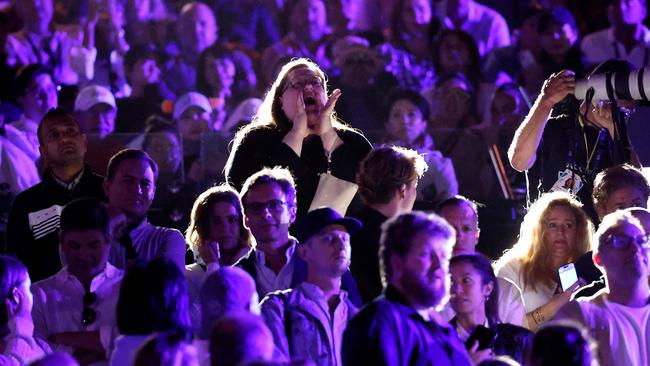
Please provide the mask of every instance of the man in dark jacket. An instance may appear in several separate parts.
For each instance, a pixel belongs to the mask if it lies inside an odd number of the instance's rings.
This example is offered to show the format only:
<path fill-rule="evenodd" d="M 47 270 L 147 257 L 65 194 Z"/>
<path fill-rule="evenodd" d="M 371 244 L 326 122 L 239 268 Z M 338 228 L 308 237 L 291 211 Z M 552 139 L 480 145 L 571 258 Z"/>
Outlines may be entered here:
<path fill-rule="evenodd" d="M 401 214 L 384 224 L 380 246 L 381 268 L 385 293 L 366 306 L 349 322 L 343 338 L 342 357 L 343 365 L 456 365 L 470 365 L 471 361 L 467 352 L 454 331 L 446 322 L 440 320 L 431 309 L 441 303 L 447 292 L 446 280 L 450 255 L 454 240 L 454 230 L 440 217 L 419 212 Z"/>
<path fill-rule="evenodd" d="M 16 255 L 27 267 L 32 281 L 37 281 L 53 275 L 62 268 L 59 256 L 59 240 L 58 236 L 59 220 L 62 207 L 74 199 L 85 197 L 95 197 L 103 200 L 105 196 L 102 189 L 102 177 L 93 173 L 90 167 L 83 162 L 87 149 L 87 140 L 85 135 L 81 133 L 78 122 L 71 116 L 59 109 L 52 109 L 41 120 L 37 131 L 40 151 L 46 166 L 41 182 L 17 195 L 12 205 L 8 220 L 5 252 Z"/>

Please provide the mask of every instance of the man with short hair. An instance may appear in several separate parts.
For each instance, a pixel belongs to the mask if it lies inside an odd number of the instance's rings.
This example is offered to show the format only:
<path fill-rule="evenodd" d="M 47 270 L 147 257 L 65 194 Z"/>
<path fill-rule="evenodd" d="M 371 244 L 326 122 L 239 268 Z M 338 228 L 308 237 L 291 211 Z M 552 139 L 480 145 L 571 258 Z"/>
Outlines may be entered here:
<path fill-rule="evenodd" d="M 146 214 L 154 198 L 155 190 L 155 182 L 158 171 L 157 165 L 145 151 L 134 149 L 126 149 L 119 152 L 112 157 L 107 168 L 107 175 L 103 183 L 104 191 L 108 199 L 114 238 L 110 258 L 112 264 L 121 269 L 126 269 L 131 262 L 137 258 L 149 260 L 159 257 L 165 257 L 177 264 L 180 270 L 184 273 L 185 269 L 185 243 L 182 235 L 178 230 L 154 226 L 147 221 Z"/>
<path fill-rule="evenodd" d="M 448 291 L 447 280 L 449 260 L 454 239 L 454 229 L 441 218 L 432 214 L 428 215 L 421 212 L 411 212 L 392 218 L 383 225 L 380 251 L 382 280 L 385 285 L 384 294 L 366 306 L 349 322 L 343 338 L 342 359 L 344 365 L 408 365 L 415 364 L 456 365 L 471 365 L 467 351 L 452 328 L 442 320 L 432 318 L 430 309 L 441 304 Z"/>
<path fill-rule="evenodd" d="M 96 198 L 83 198 L 71 202 L 64 207 L 61 214 L 61 225 L 59 233 L 61 254 L 66 265 L 55 275 L 35 283 L 32 287 L 34 298 L 34 307 L 32 313 L 36 335 L 51 342 L 60 351 L 74 352 L 77 357 L 83 364 L 105 361 L 113 340 L 113 330 L 116 324 L 116 306 L 123 272 L 107 262 L 111 247 L 111 237 L 108 212 L 104 203 Z"/>
<path fill-rule="evenodd" d="M 63 206 L 75 199 L 83 197 L 105 198 L 102 188 L 102 177 L 94 173 L 84 161 L 87 145 L 86 136 L 81 132 L 77 121 L 59 108 L 48 112 L 42 119 L 38 129 L 40 151 L 47 166 L 41 182 L 16 196 L 11 208 L 8 220 L 5 252 L 16 255 L 26 266 L 33 281 L 37 281 L 53 275 L 62 268 L 59 258 L 59 241 L 57 234 L 61 210 Z"/>
<path fill-rule="evenodd" d="M 437 209 L 436 213 L 446 220 L 455 230 L 456 236 L 456 240 L 452 252 L 452 256 L 476 253 L 476 247 L 478 243 L 480 234 L 478 211 L 476 203 L 462 196 L 457 195 L 442 202 Z M 500 322 L 513 324 L 519 326 L 524 326 L 525 313 L 523 300 L 520 289 L 508 279 L 501 277 L 497 277 L 498 287 L 498 314 Z M 450 320 L 455 315 L 449 303 L 439 312 L 446 320 Z"/>
<path fill-rule="evenodd" d="M 256 283 L 258 293 L 262 298 L 272 291 L 283 290 L 296 287 L 307 278 L 307 264 L 295 252 L 298 241 L 289 235 L 289 226 L 295 221 L 297 208 L 296 201 L 296 193 L 294 181 L 288 169 L 276 167 L 274 168 L 265 168 L 254 174 L 245 181 L 241 193 L 245 222 L 255 239 L 256 245 L 249 253 L 235 264 L 243 269 L 253 277 Z M 347 271 L 343 278 L 343 286 L 353 303 L 360 304 L 360 299 L 354 278 Z"/>
<path fill-rule="evenodd" d="M 581 48 L 584 55 L 585 62 L 588 66 L 595 65 L 609 59 L 624 59 L 632 63 L 638 68 L 649 66 L 650 60 L 649 50 L 650 44 L 650 31 L 643 23 L 646 18 L 647 12 L 646 0 L 614 0 L 609 3 L 608 11 L 611 27 L 586 35 L 582 41 Z"/>
<path fill-rule="evenodd" d="M 288 360 L 298 360 L 311 361 L 318 365 L 341 365 L 340 354 L 342 335 L 348 320 L 358 311 L 348 298 L 346 291 L 341 289 L 341 278 L 349 269 L 351 256 L 350 235 L 361 228 L 361 223 L 356 219 L 344 217 L 331 208 L 323 207 L 310 212 L 296 222 L 294 230 L 300 243 L 297 247 L 296 252 L 307 264 L 307 279 L 296 288 L 269 294 L 261 304 L 262 315 L 267 325 L 273 334 L 277 352 Z"/>
<path fill-rule="evenodd" d="M 598 357 L 601 365 L 647 365 L 650 361 L 650 339 L 647 335 L 650 328 L 650 288 L 648 282 L 650 255 L 650 243 L 641 223 L 627 211 L 617 211 L 604 217 L 595 236 L 594 262 L 604 271 L 607 284 L 607 288 L 586 301 L 572 301 L 563 306 L 556 315 L 555 319 L 569 319 L 577 321 L 589 329 L 593 338 L 598 342 Z"/>
<path fill-rule="evenodd" d="M 363 229 L 352 237 L 352 246 L 355 252 L 355 260 L 351 266 L 351 270 L 359 284 L 359 289 L 364 302 L 369 302 L 382 292 L 382 284 L 380 278 L 378 250 L 381 231 L 381 226 L 387 219 L 412 210 L 415 201 L 417 182 L 427 168 L 424 159 L 416 151 L 399 147 L 381 147 L 370 152 L 361 163 L 357 175 L 357 183 L 359 187 L 359 194 L 365 205 L 356 217 L 363 223 Z"/>

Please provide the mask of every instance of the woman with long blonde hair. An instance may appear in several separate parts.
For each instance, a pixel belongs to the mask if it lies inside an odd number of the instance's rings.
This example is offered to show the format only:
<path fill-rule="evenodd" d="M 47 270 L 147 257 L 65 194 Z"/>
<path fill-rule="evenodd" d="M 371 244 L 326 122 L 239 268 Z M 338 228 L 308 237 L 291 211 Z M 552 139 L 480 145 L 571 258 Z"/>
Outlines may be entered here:
<path fill-rule="evenodd" d="M 559 283 L 558 270 L 560 266 L 576 261 L 579 257 L 591 249 L 593 225 L 582 208 L 582 204 L 565 192 L 554 192 L 542 195 L 530 208 L 521 225 L 519 239 L 516 244 L 499 259 L 496 264 L 497 275 L 509 279 L 521 289 L 529 328 L 535 329 L 545 321 L 553 317 L 559 308 L 570 300 L 573 292 L 585 282 L 579 281 L 563 292 Z"/>
<path fill-rule="evenodd" d="M 354 182 L 358 164 L 371 149 L 371 145 L 363 135 L 347 126 L 336 118 L 334 108 L 341 94 L 340 90 L 336 89 L 328 97 L 327 78 L 317 64 L 305 58 L 292 60 L 282 67 L 252 122 L 238 131 L 233 142 L 232 149 L 225 168 L 225 173 L 228 183 L 239 189 L 248 177 L 265 167 L 281 166 L 289 169 L 296 180 L 298 209 L 298 213 L 306 213 L 319 185 L 319 174 L 327 172 L 344 181 Z"/>

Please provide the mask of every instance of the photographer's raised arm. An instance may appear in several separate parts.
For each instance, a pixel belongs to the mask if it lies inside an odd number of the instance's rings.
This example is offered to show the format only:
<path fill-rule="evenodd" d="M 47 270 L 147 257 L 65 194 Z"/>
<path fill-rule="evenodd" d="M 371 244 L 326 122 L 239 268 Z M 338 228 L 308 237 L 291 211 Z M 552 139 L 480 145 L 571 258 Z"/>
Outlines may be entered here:
<path fill-rule="evenodd" d="M 540 94 L 536 100 L 527 116 L 518 128 L 508 151 L 508 157 L 513 168 L 519 171 L 523 171 L 528 169 L 535 163 L 536 157 L 536 152 L 540 142 L 542 134 L 554 105 L 562 100 L 569 94 L 573 93 L 575 89 L 575 80 L 574 73 L 569 70 L 564 70 L 550 76 L 544 83 Z"/>

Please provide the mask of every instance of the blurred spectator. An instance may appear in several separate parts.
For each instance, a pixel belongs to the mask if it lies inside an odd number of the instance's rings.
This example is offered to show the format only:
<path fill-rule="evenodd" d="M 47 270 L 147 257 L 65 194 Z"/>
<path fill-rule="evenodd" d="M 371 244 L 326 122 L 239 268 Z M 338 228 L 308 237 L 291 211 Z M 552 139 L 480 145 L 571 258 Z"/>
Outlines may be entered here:
<path fill-rule="evenodd" d="M 33 312 L 35 332 L 44 339 L 48 339 L 55 349 L 72 353 L 83 364 L 105 364 L 114 339 L 114 329 L 116 325 L 115 312 L 120 285 L 124 273 L 108 263 L 111 241 L 108 212 L 104 203 L 95 198 L 83 198 L 71 202 L 64 207 L 61 214 L 60 239 L 61 258 L 65 265 L 63 269 L 53 276 L 35 283 L 32 287 L 34 295 L 34 307 Z"/>
<path fill-rule="evenodd" d="M 513 282 L 521 289 L 525 307 L 527 327 L 534 330 L 547 320 L 553 317 L 560 307 L 568 302 L 576 289 L 585 284 L 583 280 L 578 281 L 565 290 L 559 284 L 557 270 L 564 264 L 573 262 L 590 249 L 593 226 L 586 214 L 582 209 L 582 205 L 566 192 L 554 192 L 542 195 L 530 208 L 522 223 L 518 242 L 499 259 L 496 264 L 497 274 Z"/>
<path fill-rule="evenodd" d="M 9 139 L 9 130 L 18 131 L 14 128 L 4 124 L 3 116 L 0 111 L 0 185 L 4 186 L 0 190 L 0 195 L 7 195 L 1 200 L 6 199 L 4 205 L 0 205 L 0 221 L 6 223 L 6 215 L 8 214 L 9 206 L 14 196 L 23 191 L 38 183 L 40 179 L 36 166 L 32 158 L 26 153 L 24 149 L 15 144 L 16 138 L 21 138 L 20 135 L 13 134 L 14 139 Z M 23 146 L 29 145 L 24 139 Z"/>
<path fill-rule="evenodd" d="M 33 336 L 34 325 L 31 314 L 33 303 L 33 298 L 30 288 L 31 284 L 30 277 L 25 266 L 18 260 L 10 256 L 0 255 L 0 295 L 3 300 L 3 308 L 0 317 L 0 334 L 3 340 L 0 350 L 0 362 L 4 365 L 22 365 L 37 360 L 50 353 L 51 349 L 46 342 Z"/>
<path fill-rule="evenodd" d="M 103 184 L 108 201 L 113 233 L 113 243 L 110 258 L 112 264 L 121 269 L 126 269 L 136 259 L 145 259 L 150 260 L 155 258 L 164 257 L 175 263 L 180 270 L 184 273 L 184 265 L 185 243 L 182 235 L 178 230 L 155 226 L 148 222 L 146 214 L 153 200 L 156 187 L 155 182 L 158 172 L 158 167 L 145 151 L 133 149 L 125 149 L 114 155 L 110 160 L 107 170 L 107 175 Z"/>
<path fill-rule="evenodd" d="M 240 130 L 235 137 L 225 170 L 226 180 L 237 189 L 248 177 L 264 167 L 285 166 L 296 176 L 296 184 L 298 188 L 298 215 L 306 213 L 311 205 L 319 206 L 326 204 L 314 199 L 331 193 L 326 203 L 332 206 L 331 196 L 340 198 L 337 207 L 342 211 L 355 209 L 358 204 L 353 198 L 356 188 L 353 183 L 358 164 L 372 147 L 363 135 L 335 119 L 334 108 L 341 94 L 340 90 L 335 90 L 329 97 L 325 76 L 317 64 L 305 59 L 297 59 L 284 66 L 259 109 L 251 124 Z M 345 197 L 340 196 L 345 191 Z"/>
<path fill-rule="evenodd" d="M 135 352 L 133 366 L 199 366 L 197 350 L 191 343 L 191 339 L 187 334 L 171 332 L 164 332 L 160 333 L 156 333 L 149 337 Z"/>
<path fill-rule="evenodd" d="M 385 113 L 384 117 L 386 133 L 384 137 L 384 144 L 405 147 L 417 151 L 424 159 L 428 168 L 420 180 L 417 187 L 417 195 L 415 207 L 419 209 L 431 209 L 444 200 L 457 194 L 458 187 L 453 164 L 450 159 L 444 157 L 440 151 L 436 150 L 433 139 L 427 131 L 427 123 L 430 114 L 427 102 L 419 93 L 409 90 L 394 90 L 384 102 Z"/>
<path fill-rule="evenodd" d="M 75 84 L 85 77 L 92 78 L 92 66 L 95 62 L 96 52 L 94 46 L 85 48 L 88 43 L 84 43 L 84 33 L 88 32 L 93 35 L 96 20 L 90 20 L 85 24 L 85 28 L 78 24 L 63 26 L 57 26 L 51 23 L 53 14 L 53 0 L 12 0 L 11 4 L 24 25 L 22 29 L 9 35 L 5 44 L 6 60 L 7 64 L 12 67 L 19 67 L 37 63 L 48 66 L 53 69 L 53 77 L 56 82 L 69 85 Z"/>
<path fill-rule="evenodd" d="M 324 0 L 292 0 L 287 2 L 286 14 L 289 22 L 289 27 L 287 35 L 264 51 L 261 61 L 261 74 L 272 76 L 269 70 L 274 67 L 277 60 L 284 56 L 304 57 L 310 59 L 326 72 L 330 70 L 332 65 L 328 49 L 332 40 L 329 36 L 330 30 L 328 23 L 325 2 Z M 273 80 L 269 79 L 266 88 L 270 87 Z"/>
<path fill-rule="evenodd" d="M 351 238 L 355 256 L 350 269 L 358 282 L 361 295 L 364 303 L 370 302 L 382 292 L 378 255 L 381 227 L 387 219 L 412 210 L 416 197 L 415 188 L 427 167 L 423 158 L 415 151 L 399 147 L 381 147 L 371 151 L 361 163 L 357 177 L 360 195 L 365 205 L 359 212 L 357 217 L 363 224 L 362 230 Z"/>
<path fill-rule="evenodd" d="M 127 97 L 131 92 L 125 77 L 124 66 L 124 55 L 130 47 L 125 38 L 125 29 L 127 25 L 125 17 L 125 8 L 126 1 L 118 0 L 88 0 L 88 18 L 97 25 L 94 33 L 87 32 L 86 37 L 90 45 L 96 48 L 97 55 L 94 66 L 94 77 L 89 78 L 95 84 L 107 87 L 117 97 Z"/>
<path fill-rule="evenodd" d="M 476 247 L 478 243 L 480 234 L 478 213 L 478 209 L 476 203 L 462 196 L 455 196 L 446 200 L 439 205 L 436 212 L 448 222 L 456 230 L 456 241 L 451 254 L 454 256 L 477 253 Z M 498 318 L 499 322 L 507 323 L 519 326 L 525 325 L 525 318 L 524 303 L 522 297 L 521 292 L 514 283 L 502 277 L 495 277 L 497 300 L 493 301 L 499 306 L 491 311 L 497 311 L 493 315 L 494 319 Z M 446 319 L 450 319 L 454 314 L 449 303 L 439 313 Z"/>
<path fill-rule="evenodd" d="M 530 352 L 530 357 L 527 362 L 533 366 L 548 366 L 555 365 L 578 366 L 591 366 L 598 363 L 594 360 L 596 353 L 596 343 L 583 327 L 573 322 L 564 321 L 562 322 L 554 322 L 543 327 L 535 334 Z M 607 346 L 609 342 L 597 345 L 600 346 Z"/>
<path fill-rule="evenodd" d="M 215 44 L 204 51 L 198 60 L 196 87 L 197 91 L 209 98 L 212 109 L 213 130 L 219 130 L 226 129 L 235 132 L 241 125 L 230 122 L 226 123 L 233 112 L 242 105 L 251 94 L 256 82 L 255 71 L 252 66 L 246 67 L 238 62 L 238 53 L 227 49 L 222 44 Z"/>
<path fill-rule="evenodd" d="M 68 354 L 63 352 L 54 352 L 47 355 L 41 359 L 29 365 L 32 366 L 79 366 L 79 364 L 75 358 Z"/>
<path fill-rule="evenodd" d="M 476 107 L 477 101 L 477 85 L 463 73 L 452 73 L 454 74 L 442 75 L 436 82 L 434 88 L 426 90 L 422 93 L 429 103 L 431 107 L 430 128 L 462 128 L 469 127 L 477 123 Z"/>
<path fill-rule="evenodd" d="M 158 226 L 168 227 L 184 231 L 190 219 L 189 215 L 191 210 L 193 200 L 200 193 L 197 180 L 185 174 L 182 155 L 181 139 L 177 130 L 170 122 L 163 120 L 159 117 L 154 116 L 147 121 L 151 122 L 143 137 L 142 147 L 158 165 L 159 170 L 156 182 L 157 190 L 153 201 L 147 214 L 151 223 Z"/>
<path fill-rule="evenodd" d="M 232 266 L 224 266 L 207 275 L 200 289 L 199 296 L 197 300 L 200 307 L 200 323 L 194 325 L 198 325 L 199 331 L 196 335 L 202 340 L 208 340 L 212 329 L 215 322 L 224 317 L 243 312 L 249 312 L 255 314 L 259 314 L 259 298 L 255 286 L 255 282 L 251 276 L 240 268 Z"/>
<path fill-rule="evenodd" d="M 556 9 L 546 11 L 539 17 L 538 30 L 542 48 L 542 52 L 538 61 L 542 71 L 541 78 L 536 75 L 535 70 L 529 70 L 524 75 L 524 84 L 529 92 L 532 91 L 539 92 L 542 85 L 541 82 L 552 74 L 567 69 L 573 71 L 578 78 L 583 75 L 584 69 L 582 52 L 578 43 L 579 33 L 574 19 L 571 13 L 565 8 L 554 8 Z"/>
<path fill-rule="evenodd" d="M 236 44 L 240 44 L 249 50 L 262 50 L 276 42 L 280 39 L 280 33 L 275 23 L 275 19 L 271 16 L 271 12 L 267 5 L 262 1 L 250 0 L 212 0 L 207 3 L 211 4 L 218 21 L 221 27 L 222 40 L 226 42 L 233 42 Z"/>
<path fill-rule="evenodd" d="M 522 16 L 521 22 L 513 32 L 516 36 L 516 44 L 508 46 L 496 48 L 484 56 L 484 61 L 482 67 L 482 77 L 485 82 L 490 83 L 517 82 L 526 72 L 528 68 L 533 67 L 535 70 L 539 68 L 536 61 L 539 57 L 541 52 L 541 41 L 537 30 L 538 26 L 538 22 L 543 10 L 533 7 L 529 7 Z"/>
<path fill-rule="evenodd" d="M 586 35 L 582 41 L 581 46 L 587 66 L 596 65 L 609 59 L 624 59 L 632 63 L 637 68 L 642 68 L 648 66 L 650 62 L 650 31 L 643 23 L 647 14 L 647 5 L 645 0 L 615 0 L 610 2 L 608 10 L 611 27 Z"/>
<path fill-rule="evenodd" d="M 390 23 L 390 28 L 386 30 L 388 43 L 377 46 L 384 61 L 386 71 L 390 72 L 398 80 L 400 88 L 411 89 L 420 91 L 433 86 L 435 76 L 431 56 L 431 50 L 435 39 L 441 28 L 440 20 L 434 16 L 430 2 L 426 0 L 398 0 L 394 2 Z"/>
<path fill-rule="evenodd" d="M 509 46 L 510 42 L 510 37 L 508 25 L 502 15 L 494 10 L 479 3 L 473 0 L 445 0 L 446 6 L 442 8 L 445 16 L 445 25 L 449 28 L 458 28 L 470 34 L 475 41 L 481 56 L 485 55 L 494 48 Z"/>
<path fill-rule="evenodd" d="M 12 205 L 7 226 L 6 253 L 14 254 L 25 264 L 35 282 L 56 274 L 60 269 L 58 227 L 62 207 L 76 198 L 89 197 L 104 199 L 105 195 L 102 189 L 102 177 L 94 173 L 84 161 L 87 145 L 86 136 L 80 132 L 78 121 L 58 108 L 47 113 L 43 118 L 38 128 L 40 145 L 44 160 L 48 167 L 44 172 L 42 182 L 17 195 Z"/>
<path fill-rule="evenodd" d="M 307 263 L 307 279 L 297 287 L 286 291 L 270 293 L 260 304 L 262 314 L 267 325 L 273 334 L 277 353 L 287 360 L 311 361 L 318 365 L 341 365 L 340 353 L 343 332 L 348 321 L 358 310 L 348 298 L 346 291 L 341 289 L 341 278 L 349 269 L 351 257 L 350 236 L 361 229 L 362 225 L 358 220 L 342 216 L 327 206 L 312 211 L 297 221 L 294 227 L 297 238 L 301 244 L 296 248 L 297 254 Z"/>
<path fill-rule="evenodd" d="M 126 79 L 131 88 L 131 96 L 117 99 L 117 114 L 115 130 L 119 133 L 141 133 L 145 127 L 145 121 L 152 115 L 162 113 L 162 104 L 164 100 L 173 100 L 174 96 L 161 79 L 160 72 L 160 55 L 151 46 L 131 46 L 124 57 L 124 66 Z"/>
<path fill-rule="evenodd" d="M 86 155 L 86 161 L 94 171 L 105 173 L 110 157 L 124 148 L 124 143 L 115 136 L 113 134 L 115 130 L 115 121 L 117 113 L 115 98 L 111 92 L 105 87 L 93 85 L 86 87 L 80 91 L 75 100 L 75 115 L 78 121 L 82 133 L 88 137 L 89 144 L 93 147 Z"/>
<path fill-rule="evenodd" d="M 448 293 L 447 282 L 449 259 L 453 242 L 453 229 L 444 220 L 433 214 L 428 215 L 421 212 L 405 213 L 391 219 L 382 226 L 381 246 L 379 251 L 384 294 L 365 307 L 350 321 L 344 334 L 342 354 L 343 365 L 373 364 L 408 365 L 417 357 L 418 362 L 440 365 L 471 365 L 470 357 L 455 333 L 447 323 L 429 314 L 427 310 L 440 304 Z M 474 354 L 476 363 L 488 355 L 488 350 Z"/>
<path fill-rule="evenodd" d="M 438 37 L 431 53 L 435 70 L 439 78 L 458 73 L 463 73 L 476 85 L 480 78 L 480 67 L 481 59 L 476 44 L 470 35 L 462 30 L 447 29 L 442 31 Z"/>
<path fill-rule="evenodd" d="M 191 323 L 189 315 L 189 303 L 184 276 L 175 263 L 165 258 L 158 258 L 148 262 L 137 260 L 126 273 L 121 285 L 117 307 L 117 326 L 120 334 L 115 342 L 115 347 L 110 360 L 110 366 L 129 366 L 133 365 L 138 347 L 144 344 L 150 335 L 156 332 L 176 332 L 185 337 L 191 337 Z"/>
<path fill-rule="evenodd" d="M 650 247 L 647 235 L 640 221 L 625 210 L 612 213 L 604 217 L 596 233 L 593 260 L 605 273 L 607 288 L 585 301 L 573 301 L 561 308 L 555 318 L 574 320 L 586 327 L 599 345 L 598 358 L 601 364 L 636 364 L 645 362 L 648 358 L 649 340 L 643 336 L 649 330 L 648 315 L 650 313 L 648 279 L 648 255 Z"/>
<path fill-rule="evenodd" d="M 6 121 L 11 123 L 5 125 L 5 131 L 7 138 L 20 148 L 35 162 L 40 156 L 39 146 L 38 127 L 41 120 L 50 109 L 57 107 L 58 101 L 56 86 L 53 81 L 51 70 L 39 64 L 33 64 L 22 68 L 17 72 L 13 85 L 16 101 L 22 112 L 20 119 L 16 121 Z"/>
<path fill-rule="evenodd" d="M 243 312 L 236 314 L 230 315 L 218 320 L 211 331 L 209 348 L 212 366 L 230 366 L 251 364 L 254 362 L 271 361 L 273 356 L 273 336 L 261 318 L 258 316 Z"/>
<path fill-rule="evenodd" d="M 377 135 L 383 129 L 381 109 L 376 107 L 385 97 L 388 91 L 397 85 L 397 80 L 389 73 L 383 70 L 382 62 L 374 50 L 370 49 L 368 40 L 355 36 L 346 36 L 335 43 L 332 49 L 333 60 L 338 76 L 332 80 L 332 85 L 340 89 L 346 97 L 337 102 L 337 116 L 355 128 L 362 130 L 366 135 L 373 134 Z"/>
<path fill-rule="evenodd" d="M 196 75 L 196 69 L 200 54 L 208 47 L 215 43 L 218 37 L 217 33 L 218 31 L 216 20 L 212 11 L 205 3 L 192 1 L 184 5 L 178 17 L 177 24 L 177 38 L 180 54 L 169 61 L 165 66 L 163 70 L 163 78 L 166 83 L 174 94 L 178 96 L 195 89 Z"/>
<path fill-rule="evenodd" d="M 213 109 L 208 100 L 204 95 L 196 92 L 190 92 L 181 96 L 175 101 L 172 115 L 175 123 L 179 129 L 183 151 L 183 158 L 185 169 L 192 170 L 192 164 L 199 164 L 199 159 L 201 148 L 201 135 L 214 130 L 214 123 L 212 113 Z"/>

